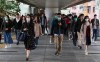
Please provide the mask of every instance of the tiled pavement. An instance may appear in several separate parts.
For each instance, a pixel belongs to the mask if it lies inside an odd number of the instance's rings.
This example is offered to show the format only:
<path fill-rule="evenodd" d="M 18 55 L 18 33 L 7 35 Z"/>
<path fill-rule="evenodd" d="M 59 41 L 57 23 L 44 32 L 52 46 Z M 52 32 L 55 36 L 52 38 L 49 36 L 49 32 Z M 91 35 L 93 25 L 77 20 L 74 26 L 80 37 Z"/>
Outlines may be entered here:
<path fill-rule="evenodd" d="M 30 61 L 27 62 L 100 62 L 100 41 L 97 41 L 96 45 L 95 43 L 91 43 L 93 44 L 89 47 L 88 51 L 89 49 L 89 55 L 87 56 L 84 55 L 84 50 L 81 50 L 76 47 L 73 46 L 72 41 L 68 41 L 67 39 L 64 39 L 62 52 L 60 56 L 56 56 L 54 55 L 55 51 L 54 45 L 49 44 L 49 38 L 48 36 L 44 36 L 40 38 L 39 43 L 39 44 L 38 48 L 32 51 L 31 52 Z M 23 42 L 21 42 L 20 45 L 16 46 L 18 45 L 14 44 L 13 43 L 12 48 L 4 49 L 0 49 L 0 62 L 26 62 L 25 59 L 25 54 Z"/>

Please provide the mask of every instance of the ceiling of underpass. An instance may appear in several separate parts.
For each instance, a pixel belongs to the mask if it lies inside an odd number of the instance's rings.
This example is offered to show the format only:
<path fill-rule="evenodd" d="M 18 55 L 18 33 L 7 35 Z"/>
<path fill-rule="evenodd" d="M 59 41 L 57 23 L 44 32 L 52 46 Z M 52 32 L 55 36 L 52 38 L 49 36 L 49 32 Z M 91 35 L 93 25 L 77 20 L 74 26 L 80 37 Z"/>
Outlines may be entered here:
<path fill-rule="evenodd" d="M 36 7 L 43 8 L 47 7 L 52 8 L 64 8 L 72 6 L 83 3 L 90 1 L 92 0 L 17 0 L 24 3 L 29 4 Z"/>

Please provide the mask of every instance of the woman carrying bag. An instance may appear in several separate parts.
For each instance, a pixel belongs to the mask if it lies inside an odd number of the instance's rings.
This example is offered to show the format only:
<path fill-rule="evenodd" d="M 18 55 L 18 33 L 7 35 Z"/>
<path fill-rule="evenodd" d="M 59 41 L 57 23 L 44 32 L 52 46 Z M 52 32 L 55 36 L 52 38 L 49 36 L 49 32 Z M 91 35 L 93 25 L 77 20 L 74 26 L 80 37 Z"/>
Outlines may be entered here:
<path fill-rule="evenodd" d="M 30 51 L 34 49 L 35 49 L 34 36 L 34 24 L 32 22 L 30 15 L 28 15 L 26 16 L 26 20 L 22 25 L 22 33 L 23 31 L 26 35 L 26 37 L 24 41 L 24 42 L 26 54 L 26 61 L 30 60 L 29 59 Z"/>

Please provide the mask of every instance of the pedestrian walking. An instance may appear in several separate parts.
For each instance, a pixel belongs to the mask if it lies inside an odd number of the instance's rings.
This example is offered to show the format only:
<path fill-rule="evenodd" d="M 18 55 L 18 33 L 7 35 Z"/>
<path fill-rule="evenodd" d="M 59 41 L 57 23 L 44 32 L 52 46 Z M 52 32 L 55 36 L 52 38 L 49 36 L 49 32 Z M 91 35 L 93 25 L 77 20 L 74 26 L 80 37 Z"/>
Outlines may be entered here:
<path fill-rule="evenodd" d="M 21 31 L 22 23 L 22 21 L 19 14 L 16 14 L 16 17 L 13 21 L 14 31 L 15 31 L 17 43 L 15 44 L 19 45 L 19 41 L 18 38 Z"/>
<path fill-rule="evenodd" d="M 39 18 L 40 17 L 36 15 L 34 21 L 33 20 L 34 24 L 34 29 L 35 35 L 34 39 L 35 37 L 35 43 L 37 47 L 38 44 L 38 40 L 39 38 L 42 34 L 42 30 Z"/>
<path fill-rule="evenodd" d="M 2 26 L 3 25 L 2 27 L 4 32 L 4 38 L 5 48 L 11 47 L 11 44 L 13 44 L 13 41 L 11 35 L 12 22 L 7 14 L 4 18 L 3 22 Z"/>
<path fill-rule="evenodd" d="M 98 36 L 99 24 L 99 20 L 97 19 L 97 15 L 94 15 L 94 19 L 91 20 L 93 32 L 93 37 L 92 38 L 94 42 L 95 40 L 95 44 Z"/>
<path fill-rule="evenodd" d="M 34 30 L 34 22 L 33 24 L 30 16 L 31 15 L 27 15 L 26 17 L 26 21 L 22 24 L 22 32 L 25 33 L 26 37 L 24 41 L 25 48 L 26 54 L 26 61 L 30 60 L 29 59 L 30 53 L 31 50 L 35 49 L 35 43 L 34 39 L 35 35 Z"/>
<path fill-rule="evenodd" d="M 83 22 L 84 16 L 84 14 L 80 14 L 77 21 L 77 29 L 78 41 L 78 46 L 81 50 L 82 48 L 82 32 L 81 28 L 84 21 Z"/>
<path fill-rule="evenodd" d="M 61 14 L 59 12 L 57 15 L 57 20 L 56 18 L 53 22 L 55 23 L 53 23 L 51 31 L 54 35 L 54 41 L 56 49 L 55 55 L 59 55 L 61 53 L 62 47 L 63 38 L 64 30 L 63 22 L 61 18 Z"/>
<path fill-rule="evenodd" d="M 85 51 L 85 55 L 88 55 L 88 46 L 91 45 L 91 34 L 92 24 L 90 23 L 89 16 L 85 16 L 84 21 L 86 22 L 82 24 L 84 25 L 82 25 L 83 27 L 83 35 L 84 43 Z"/>

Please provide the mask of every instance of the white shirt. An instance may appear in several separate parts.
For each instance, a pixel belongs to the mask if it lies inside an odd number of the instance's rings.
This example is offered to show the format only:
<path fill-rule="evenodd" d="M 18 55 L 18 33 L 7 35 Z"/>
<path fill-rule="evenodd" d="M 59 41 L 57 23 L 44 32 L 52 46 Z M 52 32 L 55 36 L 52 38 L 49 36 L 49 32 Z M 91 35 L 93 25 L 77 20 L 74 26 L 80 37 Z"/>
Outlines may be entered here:
<path fill-rule="evenodd" d="M 95 18 L 94 25 L 94 29 L 97 29 L 96 23 L 96 19 Z"/>
<path fill-rule="evenodd" d="M 21 19 L 16 18 L 16 19 L 17 24 L 20 20 Z"/>

